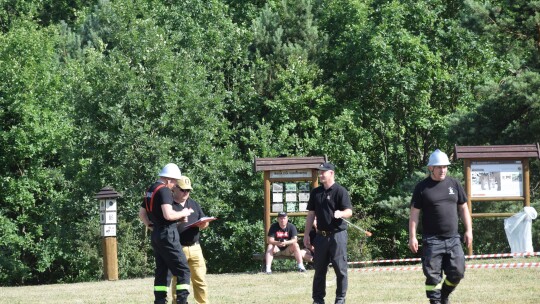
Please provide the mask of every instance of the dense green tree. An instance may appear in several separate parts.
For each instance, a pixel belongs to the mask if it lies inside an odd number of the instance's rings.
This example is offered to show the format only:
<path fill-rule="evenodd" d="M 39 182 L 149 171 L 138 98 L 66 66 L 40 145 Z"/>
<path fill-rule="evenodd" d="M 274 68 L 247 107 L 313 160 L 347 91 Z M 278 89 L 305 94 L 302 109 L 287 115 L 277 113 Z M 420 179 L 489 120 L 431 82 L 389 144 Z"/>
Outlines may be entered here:
<path fill-rule="evenodd" d="M 0 185 L 3 193 L 0 214 L 0 285 L 97 280 L 103 275 L 98 203 L 93 196 L 107 184 L 120 192 L 118 233 L 120 278 L 151 276 L 153 265 L 148 239 L 137 217 L 142 192 L 155 178 L 163 164 L 175 161 L 194 182 L 193 197 L 201 203 L 207 214 L 219 217 L 203 235 L 204 248 L 211 273 L 257 270 L 257 262 L 250 259 L 252 253 L 264 251 L 262 174 L 252 172 L 253 157 L 326 155 L 338 166 L 337 180 L 350 190 L 355 210 L 354 222 L 376 232 L 370 242 L 356 231 L 351 231 L 350 259 L 407 256 L 407 210 L 413 185 L 421 179 L 428 155 L 437 147 L 451 153 L 452 145 L 524 143 L 538 142 L 538 107 L 538 1 L 457 1 L 302 0 L 244 1 L 217 0 L 53 1 L 0 0 Z M 487 234 L 479 235 L 479 250 L 508 250 L 495 221 L 474 224 Z M 500 205 L 501 211 L 517 211 L 520 205 Z M 536 177 L 533 172 L 533 197 L 538 194 Z M 459 177 L 459 163 L 451 173 Z"/>
<path fill-rule="evenodd" d="M 91 6 L 93 1 L 71 0 L 45 0 L 41 1 L 25 0 L 0 0 L 0 32 L 8 31 L 13 25 L 17 26 L 17 20 L 24 20 L 32 21 L 42 26 L 52 25 L 62 21 L 70 23 L 74 21 L 78 17 L 80 9 L 81 11 L 87 6 Z"/>
<path fill-rule="evenodd" d="M 407 196 L 392 194 L 411 174 L 425 166 L 429 154 L 437 147 L 450 153 L 455 141 L 445 135 L 456 111 L 467 112 L 475 103 L 474 87 L 488 81 L 494 65 L 494 54 L 489 47 L 479 47 L 477 35 L 461 25 L 459 17 L 464 5 L 459 1 L 357 1 L 337 0 L 323 2 L 315 14 L 321 19 L 320 27 L 328 33 L 329 46 L 323 67 L 340 107 L 347 108 L 351 122 L 365 130 L 350 137 L 359 139 L 347 151 L 354 151 L 344 159 L 360 159 L 355 154 L 361 154 L 365 159 L 362 169 L 364 186 L 361 198 L 368 209 L 368 213 L 381 220 L 377 227 L 381 242 L 389 241 L 394 243 L 379 246 L 388 255 L 400 254 L 406 251 L 406 244 L 403 240 L 407 227 L 389 225 L 385 221 L 392 218 L 382 203 L 369 204 L 373 202 L 400 202 L 406 207 Z M 395 242 L 401 243 L 398 249 Z"/>
<path fill-rule="evenodd" d="M 311 1 L 283 1 L 268 2 L 252 25 L 253 42 L 250 48 L 253 65 L 251 69 L 254 82 L 254 90 L 258 94 L 248 101 L 253 103 L 252 110 L 258 111 L 248 119 L 256 118 L 258 122 L 264 121 L 270 124 L 278 136 L 297 136 L 309 138 L 300 131 L 308 132 L 315 127 L 319 118 L 329 102 L 327 88 L 319 84 L 319 79 L 321 72 L 316 63 L 319 55 L 325 47 L 325 37 L 319 32 L 312 13 Z M 294 152 L 295 144 L 285 143 L 281 146 L 286 150 L 294 149 L 283 154 Z"/>
<path fill-rule="evenodd" d="M 33 1 L 25 0 L 2 0 L 0 3 L 0 32 L 4 33 L 10 30 L 13 26 L 18 27 L 18 20 L 32 20 L 34 19 L 39 9 L 37 4 Z"/>
<path fill-rule="evenodd" d="M 501 72 L 490 82 L 478 87 L 477 94 L 480 101 L 476 110 L 463 115 L 460 122 L 451 130 L 451 134 L 455 134 L 461 144 L 513 144 L 534 143 L 540 141 L 540 126 L 536 118 L 539 114 L 540 102 L 539 90 L 540 76 L 540 37 L 538 33 L 540 23 L 538 19 L 539 3 L 535 1 L 515 1 L 511 3 L 506 1 L 498 1 L 483 3 L 476 1 L 467 1 L 468 11 L 463 17 L 464 23 L 481 36 L 483 41 L 490 43 L 500 60 Z"/>
<path fill-rule="evenodd" d="M 50 282 L 58 279 L 60 275 L 48 278 L 42 277 L 43 273 L 50 272 L 56 267 L 55 260 L 63 252 L 59 242 L 61 231 L 58 226 L 63 222 L 57 208 L 67 201 L 67 194 L 72 189 L 62 174 L 64 143 L 72 134 L 69 105 L 62 102 L 61 89 L 63 85 L 59 63 L 55 51 L 58 36 L 54 27 L 41 29 L 31 22 L 22 21 L 12 30 L 5 34 L 0 34 L 0 118 L 2 122 L 0 137 L 0 162 L 2 198 L 2 208 L 0 212 L 0 230 L 3 237 L 0 243 L 0 283 L 19 284 Z"/>
<path fill-rule="evenodd" d="M 435 2 L 363 1 L 330 1 L 320 13 L 325 21 L 321 26 L 332 34 L 328 37 L 332 46 L 328 54 L 326 73 L 331 73 L 337 98 L 342 101 L 341 105 L 350 108 L 366 128 L 377 138 L 369 156 L 373 164 L 385 173 L 382 183 L 389 188 L 424 164 L 430 152 L 437 147 L 447 150 L 453 145 L 443 136 L 447 127 L 448 116 L 458 109 L 470 107 L 474 99 L 472 90 L 478 83 L 482 83 L 488 70 L 484 62 L 492 56 L 489 50 L 477 49 L 475 35 L 461 27 L 455 18 L 459 13 L 459 2 L 447 1 Z"/>
<path fill-rule="evenodd" d="M 540 8 L 538 1 L 492 1 L 488 2 L 466 1 L 466 8 L 461 16 L 464 24 L 477 34 L 484 45 L 489 45 L 498 59 L 498 72 L 493 74 L 493 80 L 477 87 L 477 107 L 470 111 L 458 113 L 455 117 L 455 123 L 448 133 L 456 139 L 457 144 L 467 145 L 528 144 L 540 142 L 540 125 L 538 120 L 540 105 L 540 37 L 538 33 L 540 26 L 538 15 Z M 505 234 L 501 233 L 502 219 L 501 218 L 474 220 L 475 230 L 482 232 L 475 239 L 475 249 L 479 252 L 505 252 L 509 250 Z M 495 202 L 488 204 L 480 204 L 475 208 L 475 212 L 520 212 L 522 202 Z M 538 210 L 538 203 L 540 179 L 539 161 L 532 160 L 530 167 L 531 173 L 530 186 L 533 206 Z M 538 223 L 533 222 L 533 239 L 538 239 Z"/>

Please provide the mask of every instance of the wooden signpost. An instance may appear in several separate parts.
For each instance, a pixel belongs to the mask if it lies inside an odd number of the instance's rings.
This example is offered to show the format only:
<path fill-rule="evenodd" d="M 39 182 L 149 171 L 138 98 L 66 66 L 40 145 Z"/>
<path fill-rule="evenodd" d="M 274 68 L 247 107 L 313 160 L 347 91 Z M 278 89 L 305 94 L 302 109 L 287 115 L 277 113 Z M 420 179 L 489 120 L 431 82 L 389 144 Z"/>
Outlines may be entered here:
<path fill-rule="evenodd" d="M 291 157 L 269 158 L 254 158 L 254 172 L 264 171 L 264 230 L 265 250 L 267 246 L 267 240 L 266 235 L 272 223 L 271 218 L 277 216 L 278 212 L 284 211 L 287 212 L 289 217 L 300 216 L 306 216 L 307 212 L 306 208 L 310 190 L 318 186 L 318 169 L 321 164 L 327 161 L 327 156 L 318 156 L 314 157 Z M 261 255 L 255 254 L 254 258 L 260 259 Z"/>
<path fill-rule="evenodd" d="M 117 247 L 116 231 L 117 219 L 117 203 L 116 199 L 121 196 L 112 187 L 104 187 L 95 196 L 99 201 L 101 231 L 103 251 L 104 275 L 106 280 L 118 280 L 118 270 Z"/>
<path fill-rule="evenodd" d="M 514 213 L 473 213 L 472 205 L 476 202 L 503 201 L 523 201 L 523 206 L 530 206 L 530 181 L 529 158 L 540 159 L 540 146 L 538 144 L 516 145 L 470 146 L 455 146 L 454 159 L 464 159 L 465 190 L 469 199 L 468 206 L 472 218 L 507 217 L 514 215 Z M 468 254 L 472 256 L 473 250 L 472 245 L 468 248 Z"/>

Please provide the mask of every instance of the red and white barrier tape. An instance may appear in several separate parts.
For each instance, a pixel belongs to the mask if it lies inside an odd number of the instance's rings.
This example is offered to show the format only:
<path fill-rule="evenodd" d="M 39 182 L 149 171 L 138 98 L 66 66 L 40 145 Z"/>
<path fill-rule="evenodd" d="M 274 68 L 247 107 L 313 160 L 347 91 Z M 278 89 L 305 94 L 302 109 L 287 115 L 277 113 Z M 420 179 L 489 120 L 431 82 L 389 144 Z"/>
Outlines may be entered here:
<path fill-rule="evenodd" d="M 491 268 L 499 269 L 512 268 L 527 268 L 540 267 L 540 262 L 532 262 L 530 263 L 511 263 L 491 264 L 476 264 L 466 265 L 466 268 L 470 269 Z"/>
<path fill-rule="evenodd" d="M 540 262 L 535 262 L 533 263 L 512 263 L 490 264 L 480 264 L 466 265 L 466 268 L 470 269 L 491 268 L 498 269 L 521 268 L 529 268 L 540 267 Z M 394 271 L 401 271 L 422 270 L 422 267 L 377 267 L 375 268 L 363 268 L 349 269 L 350 272 L 373 272 Z"/>
<path fill-rule="evenodd" d="M 523 257 L 536 256 L 540 256 L 540 252 L 525 252 L 523 253 L 508 253 L 492 254 L 470 255 L 465 256 L 466 259 L 479 259 L 489 258 L 512 257 Z M 422 258 L 405 258 L 401 259 L 395 259 L 375 260 L 369 261 L 351 262 L 347 263 L 351 265 L 358 264 L 375 264 L 388 263 L 411 262 L 420 262 Z"/>

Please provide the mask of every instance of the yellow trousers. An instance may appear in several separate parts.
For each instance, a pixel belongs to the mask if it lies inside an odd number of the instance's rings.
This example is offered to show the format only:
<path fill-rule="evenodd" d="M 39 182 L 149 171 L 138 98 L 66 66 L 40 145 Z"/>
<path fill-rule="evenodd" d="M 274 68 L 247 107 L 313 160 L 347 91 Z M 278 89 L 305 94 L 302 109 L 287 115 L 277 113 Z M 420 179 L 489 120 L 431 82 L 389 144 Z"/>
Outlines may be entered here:
<path fill-rule="evenodd" d="M 206 272 L 207 270 L 205 261 L 200 244 L 196 244 L 191 246 L 183 246 L 182 248 L 185 255 L 186 256 L 191 274 L 191 285 L 193 289 L 194 297 L 197 304 L 208 304 L 208 297 L 206 277 Z M 176 295 L 174 287 L 175 287 L 177 283 L 177 279 L 173 275 L 171 286 L 173 303 L 177 302 L 176 301 Z"/>

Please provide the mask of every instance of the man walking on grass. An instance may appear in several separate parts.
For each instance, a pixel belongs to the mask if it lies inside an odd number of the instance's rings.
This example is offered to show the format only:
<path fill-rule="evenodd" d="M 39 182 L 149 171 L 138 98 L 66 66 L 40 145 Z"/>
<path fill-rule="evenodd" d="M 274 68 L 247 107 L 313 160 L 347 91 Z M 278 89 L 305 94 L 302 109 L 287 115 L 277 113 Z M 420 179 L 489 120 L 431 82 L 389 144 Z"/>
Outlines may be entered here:
<path fill-rule="evenodd" d="M 458 231 L 458 212 L 463 222 L 465 231 L 464 236 L 465 244 L 469 247 L 472 243 L 472 223 L 467 203 L 468 199 L 462 187 L 458 181 L 446 175 L 450 163 L 446 154 L 437 149 L 431 155 L 428 162 L 429 176 L 416 185 L 411 201 L 409 225 L 409 248 L 413 253 L 417 253 L 419 248 L 416 232 L 422 211 L 422 225 L 423 229 L 422 238 L 423 247 L 422 264 L 424 274 L 426 278 L 425 284 L 426 294 L 432 304 L 449 304 L 449 296 L 464 277 L 465 267 L 465 259 Z M 446 276 L 443 282 L 443 272 Z"/>

